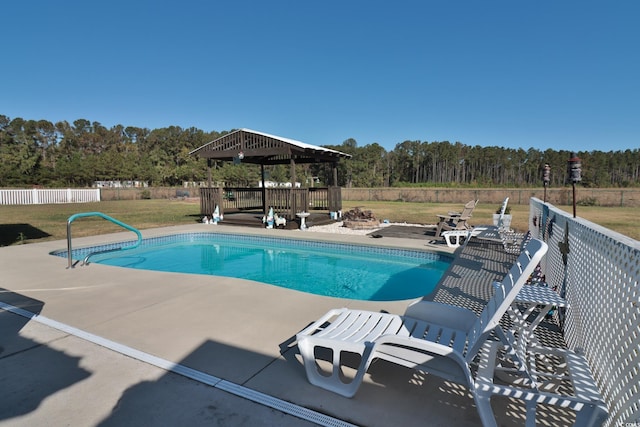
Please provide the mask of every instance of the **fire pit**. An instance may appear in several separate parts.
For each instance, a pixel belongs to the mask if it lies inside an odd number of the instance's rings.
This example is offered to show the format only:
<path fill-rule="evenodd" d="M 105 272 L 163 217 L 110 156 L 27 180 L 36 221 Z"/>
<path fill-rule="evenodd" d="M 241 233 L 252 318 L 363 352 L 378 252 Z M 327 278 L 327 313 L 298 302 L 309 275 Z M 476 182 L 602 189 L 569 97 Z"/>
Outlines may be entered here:
<path fill-rule="evenodd" d="M 348 228 L 355 229 L 369 229 L 378 228 L 380 224 L 380 221 L 376 219 L 371 210 L 367 210 L 363 211 L 359 207 L 355 207 L 355 208 L 347 212 L 343 213 L 343 226 Z"/>

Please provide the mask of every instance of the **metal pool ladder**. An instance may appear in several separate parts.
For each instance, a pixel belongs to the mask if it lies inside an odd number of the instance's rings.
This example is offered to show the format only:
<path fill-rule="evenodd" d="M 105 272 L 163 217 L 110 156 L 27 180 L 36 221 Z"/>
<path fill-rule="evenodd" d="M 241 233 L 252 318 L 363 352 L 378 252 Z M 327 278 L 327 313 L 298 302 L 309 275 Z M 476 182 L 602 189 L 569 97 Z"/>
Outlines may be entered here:
<path fill-rule="evenodd" d="M 138 238 L 136 243 L 132 245 L 118 247 L 110 249 L 91 252 L 85 257 L 82 265 L 88 264 L 88 260 L 90 257 L 99 253 L 103 253 L 124 250 L 133 249 L 139 246 L 142 241 L 142 236 L 139 230 L 133 227 L 100 212 L 87 212 L 83 213 L 80 213 L 70 216 L 67 221 L 67 239 L 68 261 L 68 268 L 73 268 L 74 266 L 72 258 L 71 227 L 72 222 L 76 219 L 86 217 L 98 216 L 135 233 L 136 233 Z"/>

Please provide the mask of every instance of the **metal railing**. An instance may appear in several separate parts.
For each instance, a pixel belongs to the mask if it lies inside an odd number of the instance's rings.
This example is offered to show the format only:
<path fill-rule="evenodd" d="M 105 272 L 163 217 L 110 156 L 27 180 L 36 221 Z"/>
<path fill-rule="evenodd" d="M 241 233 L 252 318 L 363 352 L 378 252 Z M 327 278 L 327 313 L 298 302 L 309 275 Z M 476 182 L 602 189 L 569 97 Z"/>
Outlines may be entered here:
<path fill-rule="evenodd" d="M 67 221 L 67 238 L 68 268 L 73 268 L 74 266 L 72 257 L 71 226 L 73 221 L 79 218 L 98 216 L 135 233 L 138 238 L 136 243 L 132 245 L 118 247 L 112 249 L 90 252 L 84 259 L 82 265 L 88 264 L 88 261 L 91 256 L 101 253 L 133 249 L 139 246 L 142 241 L 142 236 L 139 230 L 133 227 L 100 212 L 88 212 L 84 213 L 80 213 L 70 216 Z"/>

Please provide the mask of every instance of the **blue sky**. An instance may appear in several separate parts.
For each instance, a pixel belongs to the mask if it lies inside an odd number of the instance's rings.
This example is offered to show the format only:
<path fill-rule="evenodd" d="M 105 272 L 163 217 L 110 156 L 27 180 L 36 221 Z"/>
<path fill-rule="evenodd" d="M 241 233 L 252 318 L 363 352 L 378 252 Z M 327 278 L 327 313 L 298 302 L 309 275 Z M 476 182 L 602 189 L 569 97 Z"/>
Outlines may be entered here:
<path fill-rule="evenodd" d="M 389 151 L 404 140 L 461 142 L 470 145 L 586 151 L 640 149 L 640 2 L 633 0 L 610 1 L 570 0 L 516 1 L 512 0 L 404 1 L 352 0 L 288 1 L 75 1 L 23 0 L 3 3 L 0 114 L 15 118 L 73 121 L 82 118 L 110 127 L 117 124 L 154 129 L 173 125 L 215 131 L 248 128 L 320 145 L 337 145 L 352 137 L 361 146 L 377 142 Z"/>

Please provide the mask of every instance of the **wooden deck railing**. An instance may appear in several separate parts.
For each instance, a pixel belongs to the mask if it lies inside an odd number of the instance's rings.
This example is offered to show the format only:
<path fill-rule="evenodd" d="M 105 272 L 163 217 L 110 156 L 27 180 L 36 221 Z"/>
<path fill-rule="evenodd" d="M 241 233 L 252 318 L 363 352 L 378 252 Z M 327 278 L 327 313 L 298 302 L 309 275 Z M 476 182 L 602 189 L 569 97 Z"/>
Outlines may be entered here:
<path fill-rule="evenodd" d="M 342 209 L 341 187 L 317 188 L 265 188 L 216 187 L 212 188 L 200 188 L 201 215 L 211 215 L 217 205 L 222 214 L 226 213 L 239 212 L 245 210 L 261 210 L 273 207 L 276 213 L 289 219 L 295 219 L 295 214 L 302 211 L 323 210 L 334 212 Z"/>

